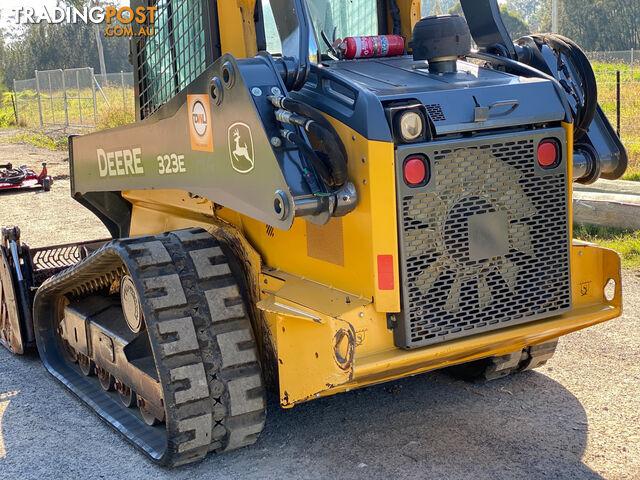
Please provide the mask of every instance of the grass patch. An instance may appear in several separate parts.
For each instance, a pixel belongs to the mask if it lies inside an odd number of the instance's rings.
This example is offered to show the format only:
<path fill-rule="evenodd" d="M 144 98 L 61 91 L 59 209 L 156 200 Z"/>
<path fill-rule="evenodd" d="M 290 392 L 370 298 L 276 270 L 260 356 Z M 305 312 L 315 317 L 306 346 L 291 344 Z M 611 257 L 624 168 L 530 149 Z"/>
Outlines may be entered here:
<path fill-rule="evenodd" d="M 135 106 L 134 89 L 127 88 L 123 99 L 121 87 L 104 86 L 103 91 L 107 102 L 100 92 L 96 92 L 96 103 L 94 112 L 93 91 L 89 88 L 78 90 L 72 88 L 68 89 L 68 99 L 66 111 L 62 91 L 53 92 L 53 98 L 49 98 L 49 92 L 43 92 L 40 111 L 35 90 L 22 90 L 17 93 L 18 109 L 19 117 L 23 118 L 26 125 L 31 128 L 40 127 L 40 114 L 45 124 L 65 124 L 67 117 L 70 125 L 91 127 L 100 123 L 105 116 L 114 116 L 114 111 L 125 110 L 134 118 Z"/>
<path fill-rule="evenodd" d="M 625 230 L 609 227 L 601 227 L 589 225 L 576 225 L 574 227 L 574 237 L 577 239 L 597 244 L 601 246 L 615 250 L 619 253 L 624 267 L 632 268 L 636 269 L 640 268 L 640 231 Z"/>
<path fill-rule="evenodd" d="M 132 111 L 121 107 L 110 107 L 105 113 L 100 116 L 96 129 L 97 131 L 129 124 L 135 122 L 135 116 Z"/>
<path fill-rule="evenodd" d="M 640 181 L 640 170 L 636 170 L 628 169 L 624 176 L 622 178 L 623 180 L 636 181 Z"/>
<path fill-rule="evenodd" d="M 24 131 L 13 136 L 8 139 L 9 143 L 25 143 L 40 147 L 46 148 L 52 150 L 68 150 L 68 138 L 65 136 L 51 136 L 36 132 L 30 131 Z"/>
<path fill-rule="evenodd" d="M 2 92 L 0 98 L 0 128 L 7 128 L 15 126 L 15 113 L 13 108 L 12 97 L 12 93 L 8 92 Z"/>
<path fill-rule="evenodd" d="M 598 99 L 600 104 L 612 125 L 616 129 L 616 71 L 620 71 L 621 79 L 621 110 L 620 117 L 622 142 L 626 147 L 629 159 L 629 166 L 623 180 L 640 181 L 640 121 L 638 112 L 640 111 L 640 67 L 631 69 L 629 64 L 592 62 L 598 86 Z"/>

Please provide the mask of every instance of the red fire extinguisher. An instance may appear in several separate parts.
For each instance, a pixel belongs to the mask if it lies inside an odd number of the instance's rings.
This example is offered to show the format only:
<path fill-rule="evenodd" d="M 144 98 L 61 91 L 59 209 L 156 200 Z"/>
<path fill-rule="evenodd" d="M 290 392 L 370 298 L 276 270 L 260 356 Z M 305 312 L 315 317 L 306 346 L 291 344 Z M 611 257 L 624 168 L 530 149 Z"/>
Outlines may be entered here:
<path fill-rule="evenodd" d="M 405 45 L 403 37 L 398 35 L 379 35 L 377 36 L 369 36 L 347 37 L 338 45 L 338 50 L 343 54 L 345 59 L 394 56 L 403 54 Z"/>

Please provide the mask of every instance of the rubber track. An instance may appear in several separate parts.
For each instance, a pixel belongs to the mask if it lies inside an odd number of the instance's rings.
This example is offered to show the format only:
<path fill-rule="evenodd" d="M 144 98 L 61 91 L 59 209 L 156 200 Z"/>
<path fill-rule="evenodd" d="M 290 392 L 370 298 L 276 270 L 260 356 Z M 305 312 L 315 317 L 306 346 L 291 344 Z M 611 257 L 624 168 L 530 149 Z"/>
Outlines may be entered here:
<path fill-rule="evenodd" d="M 450 374 L 458 378 L 469 381 L 484 382 L 502 378 L 508 375 L 537 368 L 542 366 L 554 355 L 559 340 L 555 340 L 532 346 L 501 356 L 495 356 L 482 359 L 476 361 L 450 367 L 447 370 Z"/>
<path fill-rule="evenodd" d="M 52 374 L 93 409 L 103 419 L 156 462 L 171 467 L 199 460 L 211 451 L 222 452 L 254 443 L 263 428 L 266 414 L 265 392 L 253 333 L 240 292 L 227 260 L 217 241 L 203 229 L 188 229 L 158 235 L 118 240 L 109 243 L 81 262 L 45 282 L 37 292 L 34 304 L 34 319 L 38 348 L 44 364 Z M 100 288 L 103 283 L 123 273 L 123 268 L 131 275 L 139 292 L 159 376 L 163 387 L 166 415 L 166 427 L 149 427 L 131 410 L 122 408 L 112 394 L 100 391 L 95 380 L 82 376 L 76 368 L 64 360 L 59 339 L 55 332 L 58 320 L 57 303 L 62 295 L 85 295 Z"/>

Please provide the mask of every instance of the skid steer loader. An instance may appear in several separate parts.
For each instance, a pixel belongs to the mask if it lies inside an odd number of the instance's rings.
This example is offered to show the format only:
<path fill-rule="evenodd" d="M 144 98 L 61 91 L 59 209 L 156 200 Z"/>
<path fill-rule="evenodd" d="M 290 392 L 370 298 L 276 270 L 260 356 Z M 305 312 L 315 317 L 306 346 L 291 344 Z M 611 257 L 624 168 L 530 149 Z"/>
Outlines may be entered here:
<path fill-rule="evenodd" d="M 274 387 L 284 408 L 313 399 L 440 368 L 470 379 L 492 379 L 538 367 L 553 355 L 558 337 L 621 315 L 620 261 L 613 251 L 572 241 L 572 184 L 621 177 L 627 164 L 626 151 L 598 105 L 594 73 L 579 46 L 560 35 L 534 35 L 511 41 L 495 0 L 462 0 L 465 18 L 453 15 L 420 18 L 417 0 L 185 0 L 132 0 L 132 6 L 158 6 L 154 36 L 132 38 L 137 118 L 136 124 L 70 138 L 71 196 L 104 221 L 112 240 L 34 249 L 21 242 L 19 228 L 4 229 L 0 258 L 0 342 L 16 355 L 36 348 L 50 373 L 152 460 L 170 467 L 254 443 L 265 423 L 265 388 Z"/>

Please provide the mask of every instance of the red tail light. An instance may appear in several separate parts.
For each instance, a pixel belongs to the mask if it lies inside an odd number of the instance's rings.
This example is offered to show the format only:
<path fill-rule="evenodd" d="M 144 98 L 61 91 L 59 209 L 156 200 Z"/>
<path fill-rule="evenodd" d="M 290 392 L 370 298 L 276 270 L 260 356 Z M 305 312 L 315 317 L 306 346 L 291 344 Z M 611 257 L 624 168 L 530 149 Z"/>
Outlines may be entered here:
<path fill-rule="evenodd" d="M 546 168 L 556 167 L 559 159 L 559 150 L 557 145 L 555 141 L 549 140 L 544 140 L 538 145 L 537 154 L 538 162 L 541 167 Z"/>
<path fill-rule="evenodd" d="M 404 179 L 408 186 L 417 186 L 425 184 L 428 179 L 428 169 L 426 159 L 417 156 L 407 158 L 404 163 Z"/>

